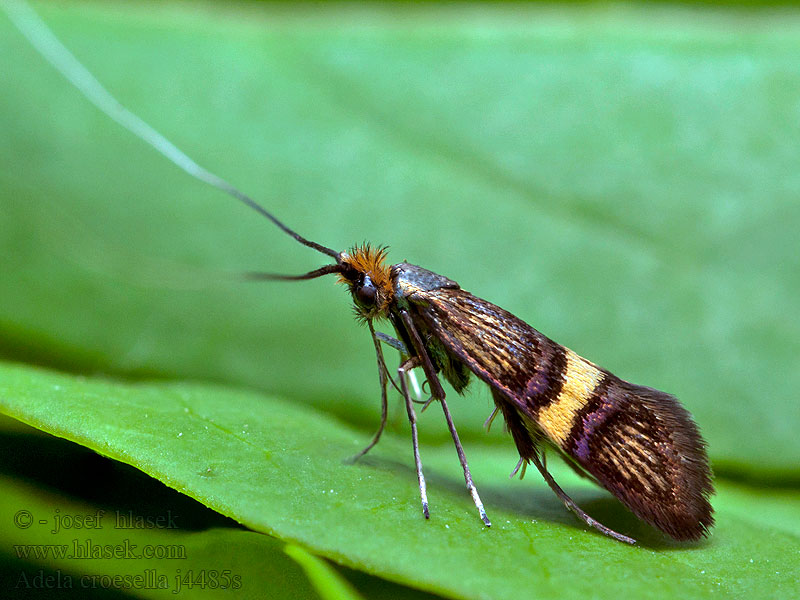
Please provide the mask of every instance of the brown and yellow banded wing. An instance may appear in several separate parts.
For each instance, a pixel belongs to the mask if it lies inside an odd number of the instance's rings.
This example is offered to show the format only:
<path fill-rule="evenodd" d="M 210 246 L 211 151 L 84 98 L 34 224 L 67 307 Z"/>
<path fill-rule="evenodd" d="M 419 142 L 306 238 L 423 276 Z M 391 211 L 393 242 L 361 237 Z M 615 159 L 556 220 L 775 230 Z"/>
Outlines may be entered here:
<path fill-rule="evenodd" d="M 472 372 L 511 399 L 520 403 L 520 408 L 533 410 L 554 401 L 563 385 L 562 373 L 566 367 L 566 350 L 507 311 L 458 288 L 452 289 L 441 288 L 410 295 L 410 301 L 435 338 L 441 341 L 451 355 L 467 365 Z"/>
<path fill-rule="evenodd" d="M 629 383 L 603 370 L 603 377 L 582 408 L 574 414 L 572 430 L 559 447 L 626 504 L 636 515 L 677 539 L 696 539 L 704 535 L 713 523 L 712 509 L 708 498 L 713 492 L 705 444 L 691 416 L 676 398 L 661 391 Z"/>
<path fill-rule="evenodd" d="M 713 491 L 704 443 L 690 415 L 672 395 L 624 381 L 556 343 L 506 311 L 459 288 L 429 290 L 419 297 L 408 298 L 432 335 L 430 339 L 438 339 L 452 359 L 459 361 L 492 387 L 495 402 L 502 411 L 522 458 L 532 457 L 541 438 L 551 442 L 631 509 L 637 516 L 677 539 L 697 539 L 714 523 L 708 497 Z"/>

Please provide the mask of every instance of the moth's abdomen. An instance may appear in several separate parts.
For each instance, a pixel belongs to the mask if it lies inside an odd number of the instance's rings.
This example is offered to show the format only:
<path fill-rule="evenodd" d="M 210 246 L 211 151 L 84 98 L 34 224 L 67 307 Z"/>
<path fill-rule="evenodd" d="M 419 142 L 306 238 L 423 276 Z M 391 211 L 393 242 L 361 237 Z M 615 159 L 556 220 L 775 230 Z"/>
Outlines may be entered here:
<path fill-rule="evenodd" d="M 713 522 L 712 511 L 708 498 L 713 492 L 705 445 L 691 416 L 673 396 L 657 390 L 628 383 L 565 349 L 565 361 L 559 393 L 536 408 L 535 424 L 549 439 L 624 503 L 640 518 L 679 540 L 696 539 L 704 535 Z"/>

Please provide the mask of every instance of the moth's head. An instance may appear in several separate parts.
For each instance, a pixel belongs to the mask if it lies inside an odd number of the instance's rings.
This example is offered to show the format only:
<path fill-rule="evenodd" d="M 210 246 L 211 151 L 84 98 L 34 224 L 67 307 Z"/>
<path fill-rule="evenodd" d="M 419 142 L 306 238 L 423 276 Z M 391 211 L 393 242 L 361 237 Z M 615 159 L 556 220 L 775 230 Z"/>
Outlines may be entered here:
<path fill-rule="evenodd" d="M 361 318 L 370 320 L 376 318 L 388 317 L 390 304 L 394 294 L 392 282 L 391 267 L 386 264 L 386 247 L 374 248 L 368 244 L 352 248 L 347 252 L 340 253 L 338 260 L 340 266 L 339 277 L 339 282 L 347 285 L 353 298 L 356 314 Z"/>

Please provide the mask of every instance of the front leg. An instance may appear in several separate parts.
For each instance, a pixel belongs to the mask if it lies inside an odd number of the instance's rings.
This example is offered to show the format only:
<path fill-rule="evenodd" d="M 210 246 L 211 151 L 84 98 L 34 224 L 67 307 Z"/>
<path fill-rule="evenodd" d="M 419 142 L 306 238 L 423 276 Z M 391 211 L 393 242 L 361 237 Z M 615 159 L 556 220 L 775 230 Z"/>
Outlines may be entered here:
<path fill-rule="evenodd" d="M 416 417 L 411 398 L 409 394 L 406 379 L 409 372 L 418 365 L 418 359 L 415 357 L 405 361 L 398 369 L 398 376 L 402 393 L 405 401 L 408 416 L 412 432 L 412 442 L 421 500 L 423 509 L 423 513 L 426 519 L 430 518 L 427 496 L 426 485 L 421 462 L 419 447 Z"/>
<path fill-rule="evenodd" d="M 409 312 L 403 309 L 400 314 L 414 348 L 415 353 L 420 362 L 430 386 L 433 397 L 440 401 L 463 471 L 467 488 L 479 512 L 481 519 L 487 527 L 491 525 L 471 476 L 470 470 L 457 432 L 445 399 L 445 393 L 442 387 L 432 361 Z M 415 455 L 419 454 L 415 444 Z M 421 468 L 417 470 L 421 477 Z"/>
<path fill-rule="evenodd" d="M 387 423 L 388 406 L 387 397 L 387 383 L 391 383 L 394 388 L 403 396 L 403 392 L 389 373 L 382 350 L 381 342 L 386 344 L 398 350 L 406 360 L 409 355 L 406 346 L 400 341 L 374 329 L 372 321 L 367 322 L 376 353 L 381 391 L 381 421 L 378 429 L 369 444 L 359 452 L 345 462 L 353 463 L 358 460 L 371 450 L 379 441 Z M 412 369 L 405 372 L 411 381 L 417 398 L 417 402 L 421 402 L 421 389 Z"/>
<path fill-rule="evenodd" d="M 369 444 L 358 453 L 350 458 L 348 462 L 355 462 L 371 450 L 378 442 L 386 426 L 388 410 L 387 393 L 387 379 L 391 380 L 393 385 L 397 387 L 389 375 L 385 362 L 379 338 L 380 332 L 375 332 L 372 321 L 368 321 L 368 325 L 375 348 L 379 372 L 379 376 L 381 391 L 381 421 L 378 429 Z"/>
<path fill-rule="evenodd" d="M 399 352 L 403 360 L 408 359 L 411 355 L 406 346 L 403 342 L 379 331 L 375 332 L 371 329 L 373 333 L 373 337 L 395 349 Z M 422 390 L 415 373 L 412 369 L 407 371 L 408 378 L 410 381 L 416 397 L 415 402 L 422 403 Z M 397 391 L 402 394 L 402 392 L 390 376 L 389 379 Z M 422 410 L 423 412 L 427 406 L 427 402 L 425 407 Z M 385 371 L 388 376 L 388 370 Z"/>

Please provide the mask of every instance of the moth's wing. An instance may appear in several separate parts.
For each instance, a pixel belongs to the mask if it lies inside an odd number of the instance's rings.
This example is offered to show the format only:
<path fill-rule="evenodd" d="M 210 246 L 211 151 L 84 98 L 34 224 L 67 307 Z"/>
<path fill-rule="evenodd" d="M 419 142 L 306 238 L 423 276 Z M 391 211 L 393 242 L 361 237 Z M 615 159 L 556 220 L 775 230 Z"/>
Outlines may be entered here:
<path fill-rule="evenodd" d="M 538 407 L 532 402 L 544 403 L 557 397 L 563 383 L 562 373 L 566 367 L 565 349 L 507 311 L 458 288 L 441 288 L 409 295 L 413 308 L 421 318 L 432 338 L 441 342 L 449 353 L 465 364 L 481 379 L 519 405 L 520 409 L 534 410 Z"/>
<path fill-rule="evenodd" d="M 438 339 L 447 351 L 493 388 L 494 399 L 502 411 L 522 458 L 530 458 L 544 437 L 630 508 L 639 517 L 677 539 L 697 539 L 714 523 L 708 498 L 713 492 L 705 444 L 691 416 L 673 396 L 657 390 L 628 383 L 561 346 L 506 311 L 458 288 L 427 290 L 411 300 L 430 337 Z"/>

